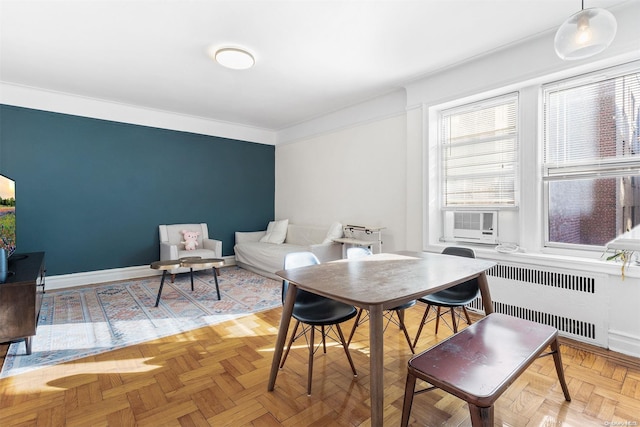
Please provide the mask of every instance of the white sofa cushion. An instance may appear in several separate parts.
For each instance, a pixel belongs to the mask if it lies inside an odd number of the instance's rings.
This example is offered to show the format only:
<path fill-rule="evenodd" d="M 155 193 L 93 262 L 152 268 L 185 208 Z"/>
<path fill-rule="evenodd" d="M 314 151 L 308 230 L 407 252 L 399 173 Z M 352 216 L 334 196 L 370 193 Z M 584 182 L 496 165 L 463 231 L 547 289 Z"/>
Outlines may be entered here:
<path fill-rule="evenodd" d="M 294 245 L 307 246 L 321 243 L 326 233 L 326 228 L 320 227 L 289 224 L 287 232 L 287 236 L 285 242 L 286 243 Z"/>
<path fill-rule="evenodd" d="M 283 220 L 269 222 L 266 233 L 260 240 L 260 242 L 268 243 L 281 244 L 285 241 L 287 235 L 288 223 L 288 219 Z"/>
<path fill-rule="evenodd" d="M 236 261 L 242 263 L 252 266 L 257 269 L 273 273 L 283 268 L 285 255 L 289 253 L 296 252 L 308 251 L 310 247 L 289 244 L 285 243 L 281 244 L 266 244 L 263 242 L 249 242 L 242 244 L 239 251 L 236 245 Z"/>
<path fill-rule="evenodd" d="M 343 237 L 343 228 L 342 224 L 338 222 L 334 222 L 330 227 L 328 232 L 327 233 L 325 238 L 322 243 L 325 244 L 333 242 L 333 239 L 335 239 Z"/>

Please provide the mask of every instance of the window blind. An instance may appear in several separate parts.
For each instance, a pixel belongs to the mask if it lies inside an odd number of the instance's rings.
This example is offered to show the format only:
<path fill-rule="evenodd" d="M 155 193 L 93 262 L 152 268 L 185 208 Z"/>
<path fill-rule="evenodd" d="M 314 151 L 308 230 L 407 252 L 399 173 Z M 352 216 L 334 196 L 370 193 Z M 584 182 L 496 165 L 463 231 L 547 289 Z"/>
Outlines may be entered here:
<path fill-rule="evenodd" d="M 485 207 L 516 206 L 516 187 L 518 144 L 517 114 L 518 94 L 510 94 L 501 97 L 466 105 L 441 112 L 440 119 L 440 130 L 442 175 L 442 198 L 444 207 Z"/>
<path fill-rule="evenodd" d="M 545 89 L 544 146 L 545 180 L 574 177 L 612 176 L 627 173 L 637 168 L 640 163 L 640 139 L 638 135 L 640 124 L 640 73 L 634 72 L 597 81 L 571 85 L 557 85 Z"/>

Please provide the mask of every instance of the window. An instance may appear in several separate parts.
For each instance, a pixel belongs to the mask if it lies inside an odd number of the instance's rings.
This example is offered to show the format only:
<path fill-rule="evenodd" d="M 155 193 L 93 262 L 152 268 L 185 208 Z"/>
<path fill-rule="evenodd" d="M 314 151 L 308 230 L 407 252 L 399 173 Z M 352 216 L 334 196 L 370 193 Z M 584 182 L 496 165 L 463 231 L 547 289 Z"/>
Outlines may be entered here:
<path fill-rule="evenodd" d="M 544 161 L 543 177 L 545 194 L 546 246 L 581 245 L 600 248 L 620 234 L 640 223 L 640 139 L 638 134 L 640 125 L 640 70 L 636 67 L 598 78 L 573 79 L 544 87 Z"/>
<path fill-rule="evenodd" d="M 518 94 L 512 94 L 482 101 L 440 112 L 440 138 L 442 173 L 442 203 L 444 208 L 511 207 L 516 206 L 516 188 L 518 141 L 517 111 L 518 105 Z"/>

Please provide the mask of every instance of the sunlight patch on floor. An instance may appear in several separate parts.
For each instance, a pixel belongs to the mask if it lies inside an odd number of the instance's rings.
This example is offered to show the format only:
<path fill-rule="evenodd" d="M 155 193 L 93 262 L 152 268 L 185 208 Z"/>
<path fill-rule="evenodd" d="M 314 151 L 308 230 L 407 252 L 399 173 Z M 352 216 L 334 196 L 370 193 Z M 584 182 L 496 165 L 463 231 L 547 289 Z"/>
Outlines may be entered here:
<path fill-rule="evenodd" d="M 63 364 L 39 369 L 16 376 L 4 379 L 0 382 L 6 393 L 11 394 L 57 391 L 75 387 L 81 382 L 87 381 L 86 376 L 91 376 L 109 374 L 132 374 L 148 372 L 161 367 L 148 362 L 154 358 L 148 358 L 140 358 L 120 360 L 81 362 L 70 362 Z"/>

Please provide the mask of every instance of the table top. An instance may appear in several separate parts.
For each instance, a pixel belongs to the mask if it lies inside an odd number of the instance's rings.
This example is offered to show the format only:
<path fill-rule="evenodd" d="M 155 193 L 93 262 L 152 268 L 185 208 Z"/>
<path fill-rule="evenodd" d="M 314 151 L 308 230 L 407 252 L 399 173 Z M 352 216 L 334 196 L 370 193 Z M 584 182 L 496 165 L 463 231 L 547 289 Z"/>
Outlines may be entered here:
<path fill-rule="evenodd" d="M 492 261 L 431 253 L 406 251 L 392 254 L 388 253 L 376 254 L 352 260 L 342 260 L 275 272 L 278 276 L 293 283 L 302 289 L 364 308 L 373 305 L 382 305 L 385 309 L 394 307 L 400 304 L 466 281 L 476 276 L 497 264 Z"/>
<path fill-rule="evenodd" d="M 181 262 L 178 260 L 161 260 L 163 261 L 158 261 L 151 263 L 150 268 L 158 270 L 169 270 L 175 268 L 177 268 L 181 266 Z"/>
<path fill-rule="evenodd" d="M 195 268 L 211 268 L 215 267 L 218 268 L 224 266 L 224 260 L 216 258 L 187 257 L 186 257 L 175 260 L 164 260 L 153 262 L 150 266 L 150 268 L 158 270 L 169 270 L 180 267 Z"/>
<path fill-rule="evenodd" d="M 197 258 L 187 258 L 181 259 L 181 266 L 191 268 L 210 268 L 214 267 L 218 268 L 224 266 L 224 260 L 216 258 Z"/>

